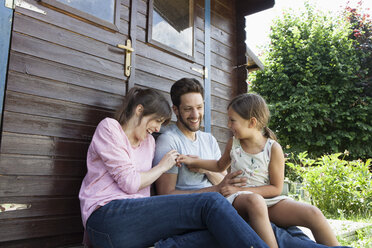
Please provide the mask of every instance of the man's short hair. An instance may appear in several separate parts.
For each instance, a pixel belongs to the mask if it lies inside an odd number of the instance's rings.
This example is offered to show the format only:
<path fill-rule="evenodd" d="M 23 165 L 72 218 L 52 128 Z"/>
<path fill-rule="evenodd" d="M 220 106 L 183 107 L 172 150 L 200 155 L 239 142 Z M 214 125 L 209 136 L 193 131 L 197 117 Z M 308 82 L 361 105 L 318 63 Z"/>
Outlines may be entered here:
<path fill-rule="evenodd" d="M 196 79 L 194 78 L 183 78 L 177 81 L 172 85 L 170 93 L 172 102 L 174 106 L 179 107 L 181 99 L 181 96 L 188 93 L 200 93 L 204 100 L 204 89 L 200 82 Z"/>

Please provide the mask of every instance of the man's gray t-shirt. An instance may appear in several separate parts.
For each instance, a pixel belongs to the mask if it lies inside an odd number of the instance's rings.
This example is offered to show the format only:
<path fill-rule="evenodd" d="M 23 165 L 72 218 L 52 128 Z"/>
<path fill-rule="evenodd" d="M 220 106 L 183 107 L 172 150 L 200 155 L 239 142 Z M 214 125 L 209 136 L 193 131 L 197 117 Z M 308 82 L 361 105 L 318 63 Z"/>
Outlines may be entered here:
<path fill-rule="evenodd" d="M 211 134 L 200 131 L 196 131 L 196 137 L 195 141 L 189 140 L 175 124 L 174 124 L 166 128 L 164 132 L 157 138 L 156 143 L 155 155 L 153 161 L 153 165 L 158 164 L 165 154 L 171 150 L 176 150 L 181 154 L 198 156 L 203 159 L 212 159 L 217 160 L 221 157 L 221 153 L 217 141 Z M 167 173 L 178 174 L 176 186 L 176 190 L 195 190 L 207 187 L 212 186 L 205 174 L 192 172 L 184 164 L 180 168 L 176 166 L 172 167 Z"/>

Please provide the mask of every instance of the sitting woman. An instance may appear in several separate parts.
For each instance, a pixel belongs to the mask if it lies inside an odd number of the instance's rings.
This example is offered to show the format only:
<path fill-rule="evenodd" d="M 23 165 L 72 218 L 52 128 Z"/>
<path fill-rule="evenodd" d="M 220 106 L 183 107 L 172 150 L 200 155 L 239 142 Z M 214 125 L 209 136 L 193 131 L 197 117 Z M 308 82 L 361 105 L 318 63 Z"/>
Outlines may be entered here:
<path fill-rule="evenodd" d="M 115 119 L 107 118 L 101 121 L 97 127 L 88 150 L 87 159 L 87 173 L 82 183 L 79 195 L 83 223 L 93 247 L 146 247 L 154 245 L 160 247 L 268 247 L 251 228 L 237 213 L 224 197 L 217 193 L 160 196 L 150 197 L 150 185 L 163 173 L 175 165 L 178 154 L 175 150 L 169 151 L 156 166 L 152 167 L 152 160 L 154 155 L 155 143 L 151 133 L 159 131 L 162 124 L 169 122 L 171 117 L 171 109 L 167 101 L 162 95 L 151 89 L 143 89 L 133 88 L 129 92 L 122 107 L 118 111 Z"/>

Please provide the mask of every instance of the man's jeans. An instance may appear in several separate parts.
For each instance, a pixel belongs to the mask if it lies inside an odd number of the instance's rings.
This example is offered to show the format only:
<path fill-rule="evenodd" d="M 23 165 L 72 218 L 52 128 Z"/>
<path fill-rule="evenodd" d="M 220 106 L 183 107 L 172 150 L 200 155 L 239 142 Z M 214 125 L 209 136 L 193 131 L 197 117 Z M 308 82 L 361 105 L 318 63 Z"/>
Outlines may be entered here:
<path fill-rule="evenodd" d="M 219 245 L 214 237 L 206 230 L 205 231 L 193 232 L 182 235 L 173 236 L 165 240 L 159 241 L 155 247 L 162 247 L 196 248 L 224 248 L 224 246 Z M 308 238 L 299 228 L 295 227 L 286 228 L 281 228 L 272 223 L 272 227 L 276 236 L 279 248 L 325 248 L 329 246 L 318 244 Z M 348 247 L 342 246 L 337 246 L 340 248 L 346 248 Z"/>
<path fill-rule="evenodd" d="M 234 248 L 241 247 L 268 247 L 244 220 L 239 216 L 237 212 L 227 200 L 221 194 L 214 192 L 209 193 L 177 195 L 157 196 L 152 197 L 135 199 L 115 200 L 96 210 L 89 218 L 86 226 L 89 238 L 94 247 L 144 247 L 153 246 L 156 242 L 156 247 L 222 247 L 226 248 L 230 247 Z"/>

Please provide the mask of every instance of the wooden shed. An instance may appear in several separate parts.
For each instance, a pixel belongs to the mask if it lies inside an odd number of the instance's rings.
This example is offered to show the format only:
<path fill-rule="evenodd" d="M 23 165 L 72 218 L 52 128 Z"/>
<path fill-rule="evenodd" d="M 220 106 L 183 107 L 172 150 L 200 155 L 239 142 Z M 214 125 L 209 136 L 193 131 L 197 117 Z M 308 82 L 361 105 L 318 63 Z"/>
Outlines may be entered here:
<path fill-rule="evenodd" d="M 204 128 L 216 137 L 222 150 L 230 134 L 227 128 L 226 108 L 229 101 L 235 94 L 246 91 L 246 68 L 242 65 L 246 63 L 245 26 L 245 16 L 272 7 L 275 0 L 117 0 L 95 1 L 43 0 L 2 0 L 0 8 L 0 98 L 1 122 L 0 175 L 0 247 L 63 247 L 81 243 L 83 231 L 77 195 L 86 170 L 85 159 L 88 146 L 97 124 L 106 116 L 112 116 L 114 109 L 121 103 L 128 89 L 134 86 L 155 88 L 160 91 L 169 99 L 169 91 L 173 82 L 183 77 L 194 77 L 203 82 L 206 90 L 206 108 Z"/>

